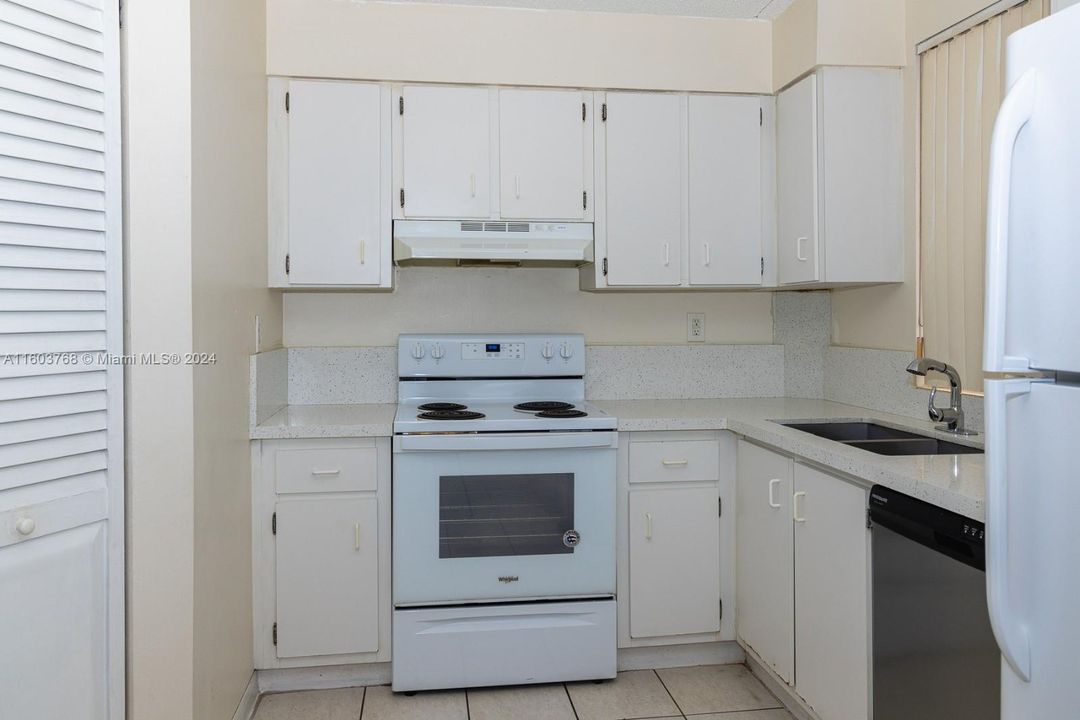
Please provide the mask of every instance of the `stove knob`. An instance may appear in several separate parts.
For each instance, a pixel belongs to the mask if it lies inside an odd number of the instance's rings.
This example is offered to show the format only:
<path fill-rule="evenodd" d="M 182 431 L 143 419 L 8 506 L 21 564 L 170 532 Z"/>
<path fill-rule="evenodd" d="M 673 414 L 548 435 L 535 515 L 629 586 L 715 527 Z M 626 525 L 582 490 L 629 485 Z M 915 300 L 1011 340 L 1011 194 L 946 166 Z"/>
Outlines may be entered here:
<path fill-rule="evenodd" d="M 541 350 L 541 354 L 544 359 L 549 360 L 554 356 L 554 350 L 551 343 L 545 343 Z"/>
<path fill-rule="evenodd" d="M 423 344 L 418 342 L 414 344 L 413 348 L 411 353 L 413 358 L 419 361 L 425 356 L 425 352 Z"/>
<path fill-rule="evenodd" d="M 573 349 L 569 343 L 563 343 L 560 347 L 560 355 L 562 358 L 567 360 L 571 358 L 573 354 Z"/>
<path fill-rule="evenodd" d="M 433 359 L 437 360 L 441 360 L 445 355 L 445 351 L 440 344 L 437 343 L 432 346 L 430 354 Z"/>

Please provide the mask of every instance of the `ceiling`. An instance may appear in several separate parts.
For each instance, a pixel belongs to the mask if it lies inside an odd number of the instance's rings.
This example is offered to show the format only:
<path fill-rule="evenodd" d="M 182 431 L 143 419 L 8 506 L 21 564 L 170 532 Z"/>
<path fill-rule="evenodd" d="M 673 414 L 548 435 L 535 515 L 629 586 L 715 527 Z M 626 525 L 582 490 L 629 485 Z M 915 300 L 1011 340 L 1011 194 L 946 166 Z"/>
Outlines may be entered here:
<path fill-rule="evenodd" d="M 721 18 L 758 18 L 770 20 L 779 15 L 794 0 L 383 0 L 389 2 L 414 2 L 438 4 L 470 5 L 540 9 L 576 10 L 596 12 L 612 12 Z"/>

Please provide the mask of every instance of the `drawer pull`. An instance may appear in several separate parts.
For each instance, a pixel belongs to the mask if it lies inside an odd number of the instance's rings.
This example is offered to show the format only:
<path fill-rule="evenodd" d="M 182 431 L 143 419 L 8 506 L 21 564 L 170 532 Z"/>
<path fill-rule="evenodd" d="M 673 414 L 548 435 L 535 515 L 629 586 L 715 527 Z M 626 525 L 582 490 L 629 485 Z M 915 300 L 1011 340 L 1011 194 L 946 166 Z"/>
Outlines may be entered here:
<path fill-rule="evenodd" d="M 795 522 L 803 523 L 806 522 L 806 518 L 800 515 L 800 498 L 804 498 L 807 493 L 804 491 L 794 492 L 793 499 L 793 518 Z"/>
<path fill-rule="evenodd" d="M 335 476 L 340 475 L 340 469 L 330 469 L 320 470 L 316 469 L 311 471 L 311 475 L 319 477 L 324 476 Z"/>
<path fill-rule="evenodd" d="M 646 512 L 644 515 L 645 523 L 645 537 L 648 541 L 652 539 L 653 529 L 653 521 L 651 513 Z"/>
<path fill-rule="evenodd" d="M 771 508 L 779 508 L 781 507 L 780 503 L 776 502 L 774 493 L 776 486 L 782 481 L 778 479 L 771 479 L 768 484 L 768 503 Z"/>
<path fill-rule="evenodd" d="M 684 466 L 688 465 L 688 460 L 683 459 L 681 460 L 662 460 L 662 465 L 667 466 Z"/>

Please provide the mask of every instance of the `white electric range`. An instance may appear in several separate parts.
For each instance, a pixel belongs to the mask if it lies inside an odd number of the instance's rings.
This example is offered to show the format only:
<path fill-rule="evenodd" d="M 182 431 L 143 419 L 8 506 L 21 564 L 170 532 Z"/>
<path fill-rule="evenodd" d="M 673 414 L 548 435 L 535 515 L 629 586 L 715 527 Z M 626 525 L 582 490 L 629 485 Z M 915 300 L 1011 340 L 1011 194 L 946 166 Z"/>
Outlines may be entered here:
<path fill-rule="evenodd" d="M 399 403 L 394 425 L 393 482 L 393 690 L 399 691 L 608 678 L 615 677 L 615 531 L 616 419 L 584 401 L 585 345 L 581 334 L 482 334 L 402 335 L 399 339 Z"/>

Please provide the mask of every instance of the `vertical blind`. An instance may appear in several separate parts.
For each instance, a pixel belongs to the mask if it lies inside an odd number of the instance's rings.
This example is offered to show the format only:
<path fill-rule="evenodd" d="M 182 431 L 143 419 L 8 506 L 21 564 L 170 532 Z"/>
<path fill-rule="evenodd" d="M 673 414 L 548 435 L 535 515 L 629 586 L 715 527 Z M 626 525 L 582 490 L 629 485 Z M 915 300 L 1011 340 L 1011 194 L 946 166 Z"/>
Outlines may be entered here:
<path fill-rule="evenodd" d="M 981 390 L 983 329 L 986 205 L 989 165 L 989 145 L 995 118 L 1003 96 L 1005 39 L 1014 31 L 1046 16 L 1050 0 L 1026 0 L 923 52 L 919 57 L 919 235 L 920 245 L 919 340 L 920 354 L 942 360 L 958 368 L 969 389 Z"/>

